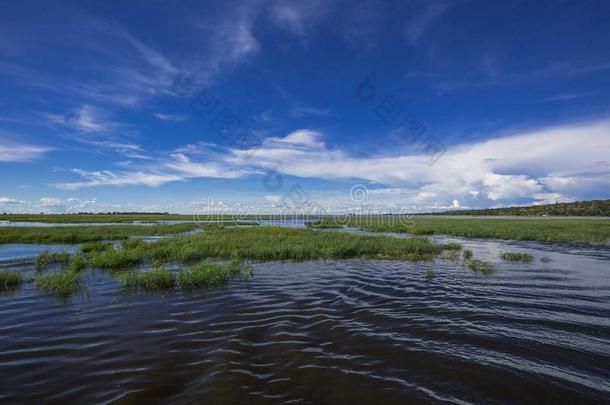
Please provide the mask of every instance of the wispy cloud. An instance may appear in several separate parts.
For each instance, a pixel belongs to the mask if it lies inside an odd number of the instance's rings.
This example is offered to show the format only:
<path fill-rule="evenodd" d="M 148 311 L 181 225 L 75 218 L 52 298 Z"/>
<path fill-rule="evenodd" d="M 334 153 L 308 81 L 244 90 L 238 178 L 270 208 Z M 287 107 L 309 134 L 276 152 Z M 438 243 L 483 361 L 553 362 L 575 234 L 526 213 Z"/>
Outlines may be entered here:
<path fill-rule="evenodd" d="M 578 99 L 589 95 L 591 93 L 577 93 L 565 92 L 567 93 L 562 93 L 557 95 L 541 99 L 540 101 L 543 102 L 566 101 L 572 100 L 574 99 Z"/>
<path fill-rule="evenodd" d="M 12 198 L 4 197 L 0 197 L 0 205 L 17 205 L 30 204 L 29 202 Z"/>
<path fill-rule="evenodd" d="M 14 141 L 10 139 L 3 139 L 0 135 L 0 162 L 28 162 L 36 159 L 40 159 L 44 154 L 57 149 L 53 147 L 36 145 L 26 144 Z"/>
<path fill-rule="evenodd" d="M 452 3 L 450 0 L 432 0 L 428 1 L 422 2 L 420 6 L 406 22 L 404 30 L 407 40 L 410 45 L 414 45 L 430 26 L 439 18 L 448 11 Z"/>
<path fill-rule="evenodd" d="M 188 116 L 181 114 L 170 114 L 164 113 L 156 112 L 152 114 L 158 119 L 162 121 L 182 122 L 183 121 L 187 120 Z"/>

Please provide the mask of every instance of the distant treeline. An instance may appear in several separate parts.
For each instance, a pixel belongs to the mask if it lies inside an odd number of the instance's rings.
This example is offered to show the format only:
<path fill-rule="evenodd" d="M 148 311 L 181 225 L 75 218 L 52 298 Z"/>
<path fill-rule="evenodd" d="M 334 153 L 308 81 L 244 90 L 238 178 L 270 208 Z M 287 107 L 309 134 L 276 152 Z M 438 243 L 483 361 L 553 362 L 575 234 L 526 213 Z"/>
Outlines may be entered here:
<path fill-rule="evenodd" d="M 582 201 L 567 203 L 560 203 L 544 205 L 498 208 L 466 210 L 458 210 L 439 213 L 427 214 L 428 215 L 466 215 L 489 216 L 606 216 L 610 216 L 610 199 L 608 200 L 602 200 Z"/>

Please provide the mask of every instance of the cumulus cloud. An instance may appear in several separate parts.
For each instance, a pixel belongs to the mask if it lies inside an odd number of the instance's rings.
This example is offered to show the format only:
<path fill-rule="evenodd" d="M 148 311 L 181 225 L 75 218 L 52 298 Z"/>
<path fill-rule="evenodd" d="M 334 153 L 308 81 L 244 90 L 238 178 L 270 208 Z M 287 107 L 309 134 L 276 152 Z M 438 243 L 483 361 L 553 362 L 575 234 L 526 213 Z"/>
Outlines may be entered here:
<path fill-rule="evenodd" d="M 49 207 L 54 207 L 63 205 L 63 204 L 62 200 L 56 198 L 50 197 L 45 197 L 40 199 L 40 202 L 42 206 Z"/>
<path fill-rule="evenodd" d="M 308 129 L 294 131 L 282 137 L 267 137 L 258 147 L 250 149 L 230 149 L 226 152 L 202 155 L 191 154 L 189 148 L 170 154 L 170 158 L 133 171 L 117 173 L 110 171 L 93 172 L 74 170 L 87 181 L 57 184 L 61 188 L 71 189 L 107 185 L 139 185 L 156 186 L 169 182 L 201 177 L 214 178 L 237 178 L 271 171 L 297 177 L 344 181 L 366 181 L 378 186 L 371 186 L 371 196 L 421 205 L 456 208 L 462 206 L 461 201 L 477 201 L 498 204 L 525 199 L 532 201 L 567 201 L 610 189 L 610 167 L 605 160 L 610 150 L 610 121 L 599 121 L 585 124 L 545 128 L 478 142 L 453 146 L 432 166 L 424 153 L 382 157 L 354 157 L 341 150 L 327 147 L 322 133 Z"/>
<path fill-rule="evenodd" d="M 0 205 L 14 205 L 29 204 L 29 202 L 12 198 L 4 197 L 0 197 Z"/>

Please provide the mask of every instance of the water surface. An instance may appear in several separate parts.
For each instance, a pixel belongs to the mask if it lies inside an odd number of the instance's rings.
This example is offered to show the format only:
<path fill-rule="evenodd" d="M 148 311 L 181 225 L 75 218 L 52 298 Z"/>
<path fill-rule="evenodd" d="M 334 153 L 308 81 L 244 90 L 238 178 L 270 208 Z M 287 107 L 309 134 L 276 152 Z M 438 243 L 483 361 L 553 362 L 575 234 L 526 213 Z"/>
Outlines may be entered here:
<path fill-rule="evenodd" d="M 438 259 L 431 263 L 362 260 L 255 263 L 253 279 L 233 281 L 228 287 L 191 293 L 125 294 L 107 272 L 87 271 L 88 290 L 66 301 L 38 294 L 32 284 L 0 299 L 0 400 L 7 402 L 67 402 L 105 403 L 113 401 L 163 403 L 390 403 L 603 403 L 610 395 L 610 257 L 607 248 L 486 240 L 467 241 L 477 257 L 495 261 L 496 271 L 486 276 L 466 269 L 460 261 Z M 502 263 L 497 256 L 503 251 L 528 251 L 537 259 L 531 264 Z M 424 277 L 426 267 L 434 270 L 435 278 Z M 542 255 L 552 258 L 548 264 L 538 261 Z"/>

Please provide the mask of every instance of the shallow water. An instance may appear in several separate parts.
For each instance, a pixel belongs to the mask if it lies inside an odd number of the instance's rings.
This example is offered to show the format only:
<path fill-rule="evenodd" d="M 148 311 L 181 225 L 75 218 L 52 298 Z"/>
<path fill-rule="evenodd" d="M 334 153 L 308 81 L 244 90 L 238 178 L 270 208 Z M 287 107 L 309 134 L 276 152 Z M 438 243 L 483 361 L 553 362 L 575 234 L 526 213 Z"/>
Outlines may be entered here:
<path fill-rule="evenodd" d="M 467 270 L 460 261 L 438 259 L 431 263 L 360 260 L 269 263 L 254 264 L 254 278 L 234 281 L 226 288 L 188 293 L 126 295 L 106 272 L 87 271 L 88 290 L 66 301 L 39 295 L 32 284 L 0 298 L 0 399 L 5 402 L 87 402 L 131 401 L 161 403 L 345 403 L 409 403 L 413 402 L 490 403 L 603 403 L 610 395 L 610 252 L 604 247 L 447 238 L 465 243 L 478 258 L 494 261 L 497 270 L 487 276 Z M 532 264 L 501 263 L 497 257 L 504 251 L 525 251 L 537 258 Z M 427 279 L 423 272 L 432 267 L 435 277 Z M 548 264 L 538 261 L 543 255 L 552 258 Z"/>

